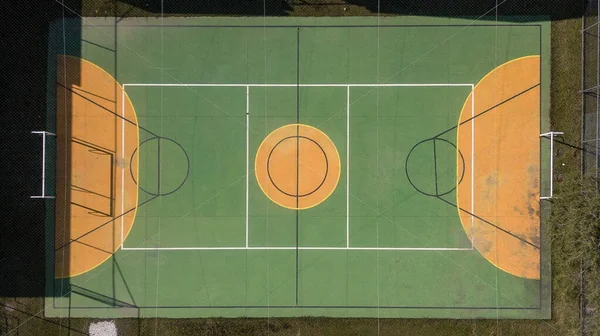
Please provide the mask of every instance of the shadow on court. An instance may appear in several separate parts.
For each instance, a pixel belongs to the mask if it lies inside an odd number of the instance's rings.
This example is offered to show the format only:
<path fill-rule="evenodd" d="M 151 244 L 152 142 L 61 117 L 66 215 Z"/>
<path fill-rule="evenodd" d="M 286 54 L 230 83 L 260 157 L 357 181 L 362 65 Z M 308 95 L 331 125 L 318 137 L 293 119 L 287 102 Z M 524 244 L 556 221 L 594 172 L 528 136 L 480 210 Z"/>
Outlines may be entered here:
<path fill-rule="evenodd" d="M 138 9 L 158 15 L 162 12 L 168 15 L 182 14 L 191 15 L 276 16 L 354 16 L 377 15 L 378 12 L 385 15 L 403 15 L 445 17 L 468 17 L 477 18 L 481 16 L 495 17 L 495 15 L 504 16 L 503 21 L 523 21 L 522 16 L 532 16 L 549 17 L 553 20 L 558 20 L 582 17 L 582 1 L 578 0 L 450 0 L 434 0 L 428 1 L 412 0 L 406 1 L 386 0 L 268 0 L 264 2 L 257 0 L 245 0 L 230 2 L 216 0 L 192 1 L 176 0 L 172 1 L 148 0 L 125 0 L 121 2 Z"/>
<path fill-rule="evenodd" d="M 0 309 L 6 311 L 0 315 L 0 331 L 11 330 L 27 320 L 27 326 L 40 319 L 50 328 L 68 328 L 75 334 L 85 334 L 85 328 L 73 329 L 56 320 L 44 319 L 41 304 L 31 305 L 15 297 L 42 298 L 46 295 L 46 272 L 53 267 L 53 261 L 45 259 L 48 252 L 52 253 L 54 235 L 48 235 L 54 228 L 46 228 L 47 211 L 53 211 L 53 201 L 33 200 L 29 196 L 40 194 L 42 150 L 40 137 L 29 133 L 33 130 L 47 130 L 48 106 L 56 102 L 48 90 L 52 66 L 48 57 L 49 35 L 51 24 L 64 16 L 73 18 L 99 15 L 95 7 L 117 2 L 107 1 L 102 3 L 89 0 L 64 0 L 64 9 L 58 0 L 12 2 L 2 8 L 5 15 L 1 28 L 5 61 L 0 63 L 2 88 L 0 103 L 4 139 L 0 142 L 0 152 L 3 171 L 0 187 L 0 201 L 4 210 L 0 230 Z M 160 0 L 125 0 L 109 8 L 118 8 L 118 16 L 153 15 L 199 15 L 280 16 L 299 15 L 322 16 L 355 16 L 383 14 L 449 17 L 505 16 L 548 16 L 555 21 L 582 16 L 581 0 L 538 0 L 456 0 L 406 1 L 384 0 L 380 2 L 373 0 L 267 0 L 265 7 L 261 0 L 244 0 L 229 2 L 214 0 L 199 1 L 167 0 L 162 8 Z M 86 289 L 76 289 L 78 293 L 113 305 L 124 304 Z M 140 334 L 140 320 L 133 327 L 132 333 Z M 71 46 L 70 55 L 80 55 L 76 46 Z M 147 329 L 151 330 L 156 324 L 151 320 Z M 269 328 L 269 322 L 258 320 Z M 496 2 L 502 4 L 495 10 Z M 28 333 L 16 331 L 16 335 Z"/>
<path fill-rule="evenodd" d="M 109 1 L 100 5 L 88 0 L 66 0 L 64 8 L 56 1 L 44 1 L 40 3 L 20 2 L 5 7 L 6 19 L 2 26 L 4 52 L 9 62 L 2 62 L 3 98 L 0 102 L 3 113 L 3 140 L 0 145 L 4 171 L 1 191 L 2 203 L 5 210 L 0 234 L 0 296 L 38 296 L 44 294 L 45 250 L 45 221 L 47 206 L 52 207 L 53 203 L 40 200 L 33 201 L 28 197 L 38 193 L 41 185 L 41 139 L 29 131 L 46 129 L 47 105 L 55 101 L 48 95 L 49 65 L 48 53 L 50 23 L 63 17 L 94 16 L 98 8 L 108 4 L 117 16 L 139 15 L 142 11 L 148 15 L 164 13 L 168 15 L 225 15 L 258 16 L 317 15 L 330 16 L 373 15 L 379 12 L 392 15 L 455 16 L 479 17 L 483 15 L 520 16 L 548 16 L 555 20 L 580 17 L 582 13 L 581 1 L 547 0 L 532 0 L 526 1 L 508 0 L 500 1 L 496 11 L 496 0 L 437 0 L 427 1 L 323 0 L 268 0 L 264 2 L 256 0 L 244 0 L 236 2 L 225 2 L 216 0 L 196 1 L 173 0 L 164 2 L 162 8 L 160 0 L 125 0 L 120 3 Z M 71 46 L 71 54 L 78 55 L 77 46 Z M 340 8 L 339 4 L 349 7 L 347 11 Z"/>
<path fill-rule="evenodd" d="M 423 16 L 452 17 L 468 17 L 477 18 L 481 16 L 495 17 L 495 15 L 504 16 L 503 21 L 520 21 L 524 19 L 517 16 L 536 16 L 549 17 L 553 20 L 581 17 L 582 13 L 581 1 L 573 0 L 471 0 L 439 0 L 419 1 L 415 0 L 403 1 L 384 0 L 379 2 L 379 12 L 386 14 L 393 14 Z M 346 0 L 347 3 L 363 7 L 374 13 L 378 13 L 378 0 Z M 511 19 L 505 17 L 516 17 Z"/>
<path fill-rule="evenodd" d="M 224 1 L 220 0 L 187 1 L 183 0 L 167 1 L 126 0 L 122 2 L 151 13 L 182 14 L 222 15 L 241 16 L 285 16 L 293 9 L 285 0 L 266 0 L 263 7 L 263 1 L 259 0 Z"/>
<path fill-rule="evenodd" d="M 47 119 L 48 106 L 54 103 L 55 98 L 48 94 L 48 85 L 53 79 L 49 68 L 55 67 L 48 58 L 51 24 L 63 16 L 62 7 L 53 1 L 19 2 L 4 7 L 5 19 L 2 24 L 3 51 L 8 62 L 2 62 L 3 97 L 0 101 L 2 111 L 3 139 L 0 145 L 4 173 L 2 177 L 0 196 L 2 205 L 5 211 L 0 228 L 0 297 L 43 297 L 45 293 L 45 279 L 47 268 L 52 262 L 46 259 L 51 248 L 53 237 L 47 235 L 46 219 L 47 215 L 53 214 L 54 203 L 50 200 L 33 199 L 29 196 L 41 194 L 42 148 L 42 139 L 40 135 L 29 133 L 33 131 L 48 130 Z M 81 3 L 77 0 L 66 0 L 64 4 L 77 11 L 81 11 Z M 46 189 L 47 195 L 54 195 L 53 182 Z M 46 159 L 52 169 L 52 153 L 48 153 Z M 79 53 L 76 47 L 70 50 L 74 53 Z M 75 16 L 65 12 L 66 16 Z"/>

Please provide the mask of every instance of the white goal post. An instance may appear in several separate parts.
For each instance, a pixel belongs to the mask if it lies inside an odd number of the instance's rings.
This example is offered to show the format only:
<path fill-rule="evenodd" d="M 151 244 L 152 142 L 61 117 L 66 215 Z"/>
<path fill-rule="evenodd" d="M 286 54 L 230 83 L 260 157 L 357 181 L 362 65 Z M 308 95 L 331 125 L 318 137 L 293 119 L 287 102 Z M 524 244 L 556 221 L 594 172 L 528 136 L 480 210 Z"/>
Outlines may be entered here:
<path fill-rule="evenodd" d="M 541 196 L 540 199 L 544 200 L 548 200 L 553 198 L 553 180 L 554 158 L 554 140 L 555 136 L 563 135 L 565 133 L 561 132 L 554 132 L 553 131 L 549 132 L 540 134 L 540 137 L 546 138 L 550 140 L 550 165 L 549 174 L 550 184 L 549 195 L 547 196 Z"/>
<path fill-rule="evenodd" d="M 31 131 L 32 134 L 42 134 L 42 172 L 41 195 L 34 195 L 29 197 L 37 199 L 39 198 L 44 199 L 52 199 L 56 197 L 47 195 L 46 194 L 46 138 L 48 136 L 56 136 L 56 134 L 50 132 L 44 131 Z"/>

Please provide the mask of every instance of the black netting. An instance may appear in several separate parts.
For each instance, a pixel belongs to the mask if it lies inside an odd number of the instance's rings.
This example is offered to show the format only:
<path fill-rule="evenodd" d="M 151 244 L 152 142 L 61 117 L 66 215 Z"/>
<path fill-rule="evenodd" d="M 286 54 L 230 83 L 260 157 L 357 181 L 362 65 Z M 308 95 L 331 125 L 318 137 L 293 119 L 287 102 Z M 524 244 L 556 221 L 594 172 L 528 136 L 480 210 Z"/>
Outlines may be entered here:
<path fill-rule="evenodd" d="M 63 18 L 100 17 L 129 17 L 188 16 L 352 16 L 409 15 L 443 17 L 464 17 L 493 19 L 497 15 L 511 21 L 521 21 L 523 16 L 538 16 L 551 19 L 556 22 L 577 20 L 583 16 L 581 1 L 555 0 L 383 0 L 244 0 L 234 1 L 212 0 L 197 1 L 185 0 L 45 0 L 41 1 L 5 1 L 2 7 L 4 18 L 0 27 L 3 59 L 0 63 L 1 83 L 0 105 L 3 138 L 0 144 L 0 165 L 2 172 L 0 191 L 2 214 L 0 229 L 0 334 L 29 335 L 87 334 L 89 320 L 44 317 L 45 297 L 55 284 L 45 283 L 50 268 L 48 256 L 53 254 L 52 228 L 46 227 L 46 216 L 53 216 L 54 203 L 50 200 L 33 199 L 29 196 L 39 194 L 41 182 L 42 143 L 41 137 L 30 132 L 40 130 L 54 131 L 55 125 L 49 122 L 47 106 L 55 103 L 48 93 L 48 87 L 55 79 L 49 71 L 48 50 L 51 26 L 61 24 Z M 123 321 L 124 334 L 136 335 L 162 333 L 177 329 L 180 335 L 249 335 L 286 334 L 296 323 L 314 325 L 322 322 L 273 320 L 260 319 L 237 322 L 202 320 L 175 327 L 170 320 L 145 321 L 132 319 Z M 585 38 L 584 89 L 598 84 L 598 48 L 597 31 L 591 31 Z M 597 98 L 593 93 L 585 97 L 584 111 L 586 124 L 584 139 L 597 139 Z M 598 169 L 598 158 L 584 158 L 586 170 Z M 586 27 L 596 24 L 598 13 L 592 10 L 586 17 Z M 499 326 L 494 323 L 485 331 L 504 329 L 509 333 L 515 332 L 509 324 Z M 47 168 L 52 171 L 53 140 L 49 140 L 48 155 L 50 164 Z M 478 333 L 480 329 L 467 325 L 456 330 Z M 365 323 L 369 333 L 377 333 L 377 325 Z M 68 46 L 70 55 L 78 55 L 78 46 Z M 63 282 L 60 294 L 71 290 L 68 283 Z M 49 182 L 47 194 L 54 195 L 53 184 Z M 586 152 L 598 147 L 586 142 Z M 455 328 L 455 324 L 447 322 L 447 330 Z M 590 1 L 590 8 L 597 5 L 597 1 Z M 328 322 L 334 326 L 342 322 Z"/>

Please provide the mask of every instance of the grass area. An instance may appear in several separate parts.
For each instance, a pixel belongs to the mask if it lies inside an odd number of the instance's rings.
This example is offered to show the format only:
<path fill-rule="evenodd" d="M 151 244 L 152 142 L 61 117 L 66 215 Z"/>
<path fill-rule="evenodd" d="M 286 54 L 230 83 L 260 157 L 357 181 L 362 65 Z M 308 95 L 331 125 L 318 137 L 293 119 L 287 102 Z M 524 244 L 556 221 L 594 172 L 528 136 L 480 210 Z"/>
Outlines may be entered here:
<path fill-rule="evenodd" d="M 315 335 L 434 335 L 438 336 L 491 335 L 579 335 L 579 321 L 578 280 L 572 276 L 579 269 L 572 258 L 563 258 L 564 254 L 572 253 L 576 245 L 572 244 L 582 236 L 565 234 L 564 227 L 554 225 L 553 232 L 556 238 L 552 249 L 553 267 L 553 294 L 552 319 L 548 321 L 532 320 L 497 320 L 351 319 L 309 318 L 281 319 L 120 319 L 116 321 L 121 335 Z M 565 132 L 565 141 L 572 144 L 580 144 L 580 99 L 577 91 L 580 87 L 580 35 L 581 23 L 579 18 L 567 18 L 552 22 L 552 50 L 551 119 L 552 129 Z M 73 335 L 86 334 L 90 319 L 46 319 L 43 315 L 43 298 L 37 297 L 0 298 L 0 336 L 18 327 L 18 335 Z M 75 11 L 83 16 L 157 16 L 155 9 L 143 1 L 116 2 L 111 0 L 84 0 Z M 559 145 L 557 160 L 557 174 L 565 182 L 563 190 L 573 190 L 572 179 L 579 172 L 580 160 L 578 150 Z M 374 15 L 362 6 L 337 6 L 299 6 L 286 13 L 293 16 L 309 16 Z M 37 110 L 45 111 L 45 101 L 38 101 Z M 554 217 L 553 223 L 561 222 L 564 217 Z M 247 1 L 253 6 L 261 7 L 257 1 Z M 579 221 L 574 221 L 570 226 L 577 229 Z M 185 16 L 206 14 L 185 12 Z M 41 42 L 38 50 L 45 50 Z M 41 34 L 35 30 L 29 34 Z M 597 296 L 591 296 L 591 300 L 597 300 Z M 559 182 L 557 189 L 562 189 Z"/>
<path fill-rule="evenodd" d="M 553 260 L 553 267 L 562 270 L 554 275 L 554 281 L 557 287 L 554 296 L 564 300 L 579 295 L 580 291 L 584 293 L 584 301 L 587 309 L 600 307 L 600 288 L 596 285 L 600 275 L 600 255 L 598 254 L 600 225 L 600 197 L 595 191 L 596 181 L 590 178 L 580 179 L 577 175 L 572 178 L 566 178 L 557 187 L 557 197 L 553 203 L 553 215 L 550 223 L 553 229 L 553 247 L 558 251 Z M 584 325 L 588 335 L 599 335 L 600 328 L 592 313 L 582 314 L 587 317 Z M 565 318 L 572 320 L 578 311 L 571 311 L 561 310 L 557 319 Z"/>
<path fill-rule="evenodd" d="M 580 96 L 578 92 L 580 85 L 581 39 L 580 35 L 581 23 L 579 19 L 557 21 L 552 24 L 552 56 L 551 79 L 551 120 L 552 130 L 559 130 L 565 133 L 564 141 L 571 144 L 579 144 L 581 137 L 581 109 Z M 578 286 L 575 279 L 572 266 L 564 257 L 570 248 L 569 242 L 562 239 L 553 239 L 552 254 L 553 300 L 552 321 L 563 330 L 572 334 L 579 334 L 579 291 L 575 289 L 574 285 Z M 555 175 L 560 179 L 556 186 L 559 194 L 562 182 L 570 185 L 574 176 L 578 176 L 581 165 L 579 150 L 566 146 L 558 145 L 556 153 Z M 561 226 L 552 225 L 552 237 L 559 237 L 563 235 Z M 550 221 L 556 224 L 560 219 L 560 212 L 555 211 Z"/>

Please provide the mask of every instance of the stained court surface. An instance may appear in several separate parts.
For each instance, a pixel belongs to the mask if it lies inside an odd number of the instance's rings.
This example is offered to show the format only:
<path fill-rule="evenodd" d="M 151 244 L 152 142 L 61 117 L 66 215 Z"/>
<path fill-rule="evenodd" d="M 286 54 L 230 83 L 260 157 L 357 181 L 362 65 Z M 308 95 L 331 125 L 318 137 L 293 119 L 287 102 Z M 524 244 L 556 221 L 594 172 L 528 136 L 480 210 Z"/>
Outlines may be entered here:
<path fill-rule="evenodd" d="M 402 18 L 302 19 L 203 18 L 185 19 L 90 19 L 67 21 L 55 26 L 51 35 L 48 96 L 55 100 L 48 108 L 48 129 L 57 133 L 53 178 L 56 197 L 49 207 L 48 293 L 46 315 L 104 317 L 141 316 L 193 317 L 212 316 L 312 316 L 495 318 L 549 318 L 550 312 L 549 248 L 543 234 L 544 203 L 539 199 L 546 191 L 547 143 L 538 136 L 548 129 L 549 67 L 549 25 L 546 21 L 500 22 L 406 17 Z"/>

